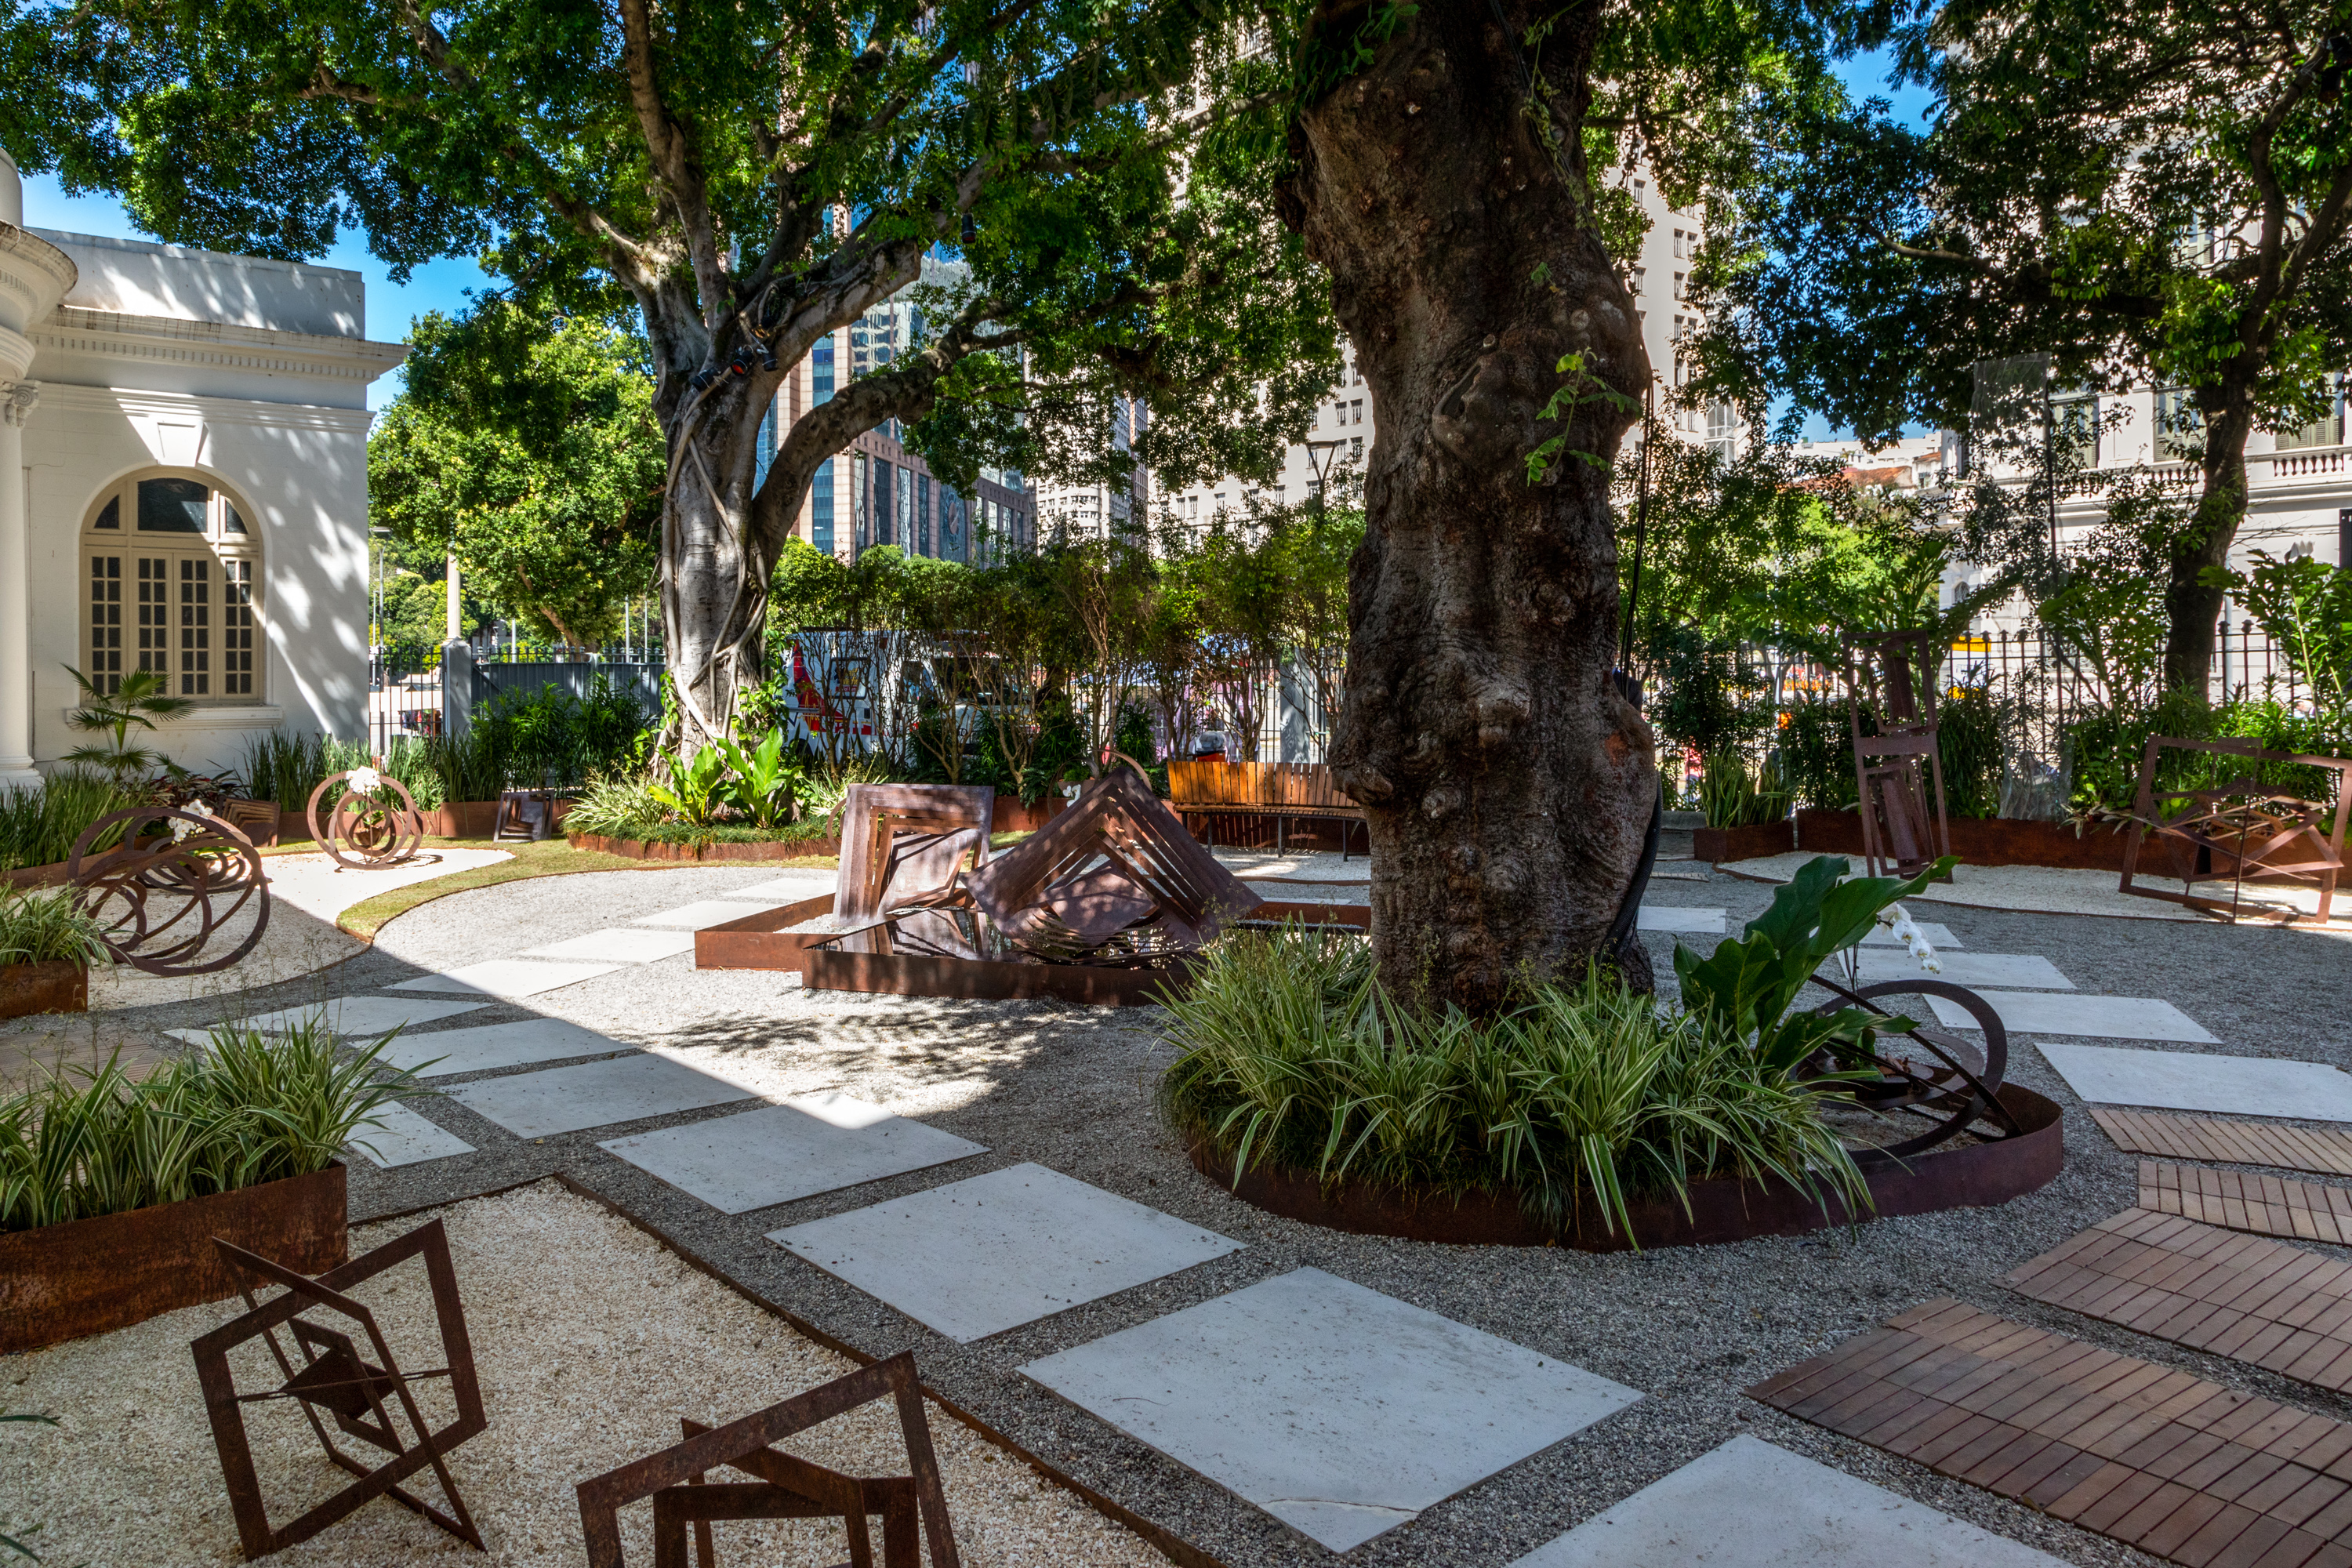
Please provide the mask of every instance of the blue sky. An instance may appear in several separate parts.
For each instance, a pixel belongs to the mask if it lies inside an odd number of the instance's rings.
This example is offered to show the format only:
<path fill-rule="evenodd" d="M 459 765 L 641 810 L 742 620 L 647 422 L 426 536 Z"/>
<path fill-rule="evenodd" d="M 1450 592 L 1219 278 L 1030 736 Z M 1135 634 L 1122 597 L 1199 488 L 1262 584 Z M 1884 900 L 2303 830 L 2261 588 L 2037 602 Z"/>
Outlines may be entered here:
<path fill-rule="evenodd" d="M 320 259 L 326 265 L 358 270 L 365 279 L 366 333 L 373 341 L 404 341 L 414 319 L 433 310 L 453 314 L 465 307 L 467 291 L 482 288 L 488 279 L 473 259 L 447 259 L 416 269 L 406 285 L 394 284 L 384 265 L 367 253 L 362 237 L 348 231 L 331 252 Z M 138 231 L 119 202 L 100 195 L 68 196 L 53 175 L 27 177 L 23 185 L 27 226 L 121 238 L 152 238 Z M 1885 94 L 1885 62 L 1879 56 L 1864 56 L 1851 63 L 1843 75 L 1857 99 L 1874 92 Z M 1892 96 L 1898 113 L 1917 120 L 1929 101 L 1925 93 L 1914 88 Z M 380 408 L 399 392 L 400 377 L 397 372 L 371 384 L 369 407 Z M 1817 440 L 1831 435 L 1826 423 L 1816 418 L 1805 435 Z"/>

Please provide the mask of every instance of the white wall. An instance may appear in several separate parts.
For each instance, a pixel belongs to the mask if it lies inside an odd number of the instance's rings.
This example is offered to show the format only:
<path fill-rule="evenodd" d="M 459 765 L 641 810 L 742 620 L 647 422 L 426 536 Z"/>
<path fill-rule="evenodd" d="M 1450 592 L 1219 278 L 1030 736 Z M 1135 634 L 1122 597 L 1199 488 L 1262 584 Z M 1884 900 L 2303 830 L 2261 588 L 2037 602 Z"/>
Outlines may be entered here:
<path fill-rule="evenodd" d="M 363 280 L 359 272 L 137 241 L 36 229 L 32 232 L 66 251 L 79 268 L 79 280 L 62 303 L 131 315 L 172 318 L 333 337 L 360 338 L 364 332 Z"/>

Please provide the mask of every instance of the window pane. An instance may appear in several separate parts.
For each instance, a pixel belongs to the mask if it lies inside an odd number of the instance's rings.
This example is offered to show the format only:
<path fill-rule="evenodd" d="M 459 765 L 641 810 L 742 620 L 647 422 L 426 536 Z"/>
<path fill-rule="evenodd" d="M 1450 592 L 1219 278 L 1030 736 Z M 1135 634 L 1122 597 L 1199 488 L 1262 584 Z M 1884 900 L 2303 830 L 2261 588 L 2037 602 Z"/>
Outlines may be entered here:
<path fill-rule="evenodd" d="M 222 696 L 251 696 L 253 692 L 253 656 L 255 619 L 252 608 L 251 563 L 247 561 L 224 561 Z"/>
<path fill-rule="evenodd" d="M 179 591 L 180 695 L 189 697 L 210 696 L 212 621 L 210 595 L 211 560 L 183 557 L 179 562 Z"/>
<path fill-rule="evenodd" d="M 249 533 L 246 521 L 234 505 L 224 500 L 224 533 L 232 536 L 245 536 Z"/>
<path fill-rule="evenodd" d="M 138 489 L 138 529 L 142 531 L 203 534 L 205 531 L 205 509 L 210 491 L 199 482 L 177 478 L 141 480 Z"/>
<path fill-rule="evenodd" d="M 141 557 L 137 561 L 138 595 L 138 668 L 168 673 L 170 586 L 167 559 Z"/>
<path fill-rule="evenodd" d="M 109 499 L 91 526 L 98 530 L 119 530 L 121 526 L 120 497 Z"/>
<path fill-rule="evenodd" d="M 121 669 L 121 558 L 118 556 L 92 556 L 91 561 L 90 601 L 91 643 L 89 679 L 110 695 L 119 690 Z"/>

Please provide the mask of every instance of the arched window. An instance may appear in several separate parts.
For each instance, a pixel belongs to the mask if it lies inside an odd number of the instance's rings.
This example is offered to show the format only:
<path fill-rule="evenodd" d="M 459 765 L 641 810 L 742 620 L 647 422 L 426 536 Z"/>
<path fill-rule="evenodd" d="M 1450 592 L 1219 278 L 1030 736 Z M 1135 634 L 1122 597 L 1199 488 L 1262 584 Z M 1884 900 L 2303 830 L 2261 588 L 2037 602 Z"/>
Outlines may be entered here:
<path fill-rule="evenodd" d="M 256 680 L 256 614 L 261 549 L 252 525 L 234 500 L 192 471 L 162 470 L 135 475 L 115 482 L 94 501 L 83 527 L 85 670 L 109 693 L 119 689 L 123 673 L 145 668 L 163 674 L 171 694 L 209 703 L 244 703 L 260 700 Z"/>

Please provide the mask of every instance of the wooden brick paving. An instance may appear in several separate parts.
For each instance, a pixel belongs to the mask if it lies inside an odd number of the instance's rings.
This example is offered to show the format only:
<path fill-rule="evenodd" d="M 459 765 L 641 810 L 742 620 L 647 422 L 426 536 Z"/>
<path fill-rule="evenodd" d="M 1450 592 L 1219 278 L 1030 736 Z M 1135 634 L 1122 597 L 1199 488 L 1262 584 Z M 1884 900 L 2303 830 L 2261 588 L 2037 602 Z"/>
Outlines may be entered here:
<path fill-rule="evenodd" d="M 1748 1390 L 1751 1396 L 1803 1418 L 2190 1568 L 2352 1568 L 2352 1426 L 1947 1300 L 1928 1302 Z"/>
<path fill-rule="evenodd" d="M 2326 1130 L 2315 1131 L 2262 1122 L 2092 1107 L 2089 1113 L 2112 1141 L 2126 1152 L 2178 1159 L 2262 1165 L 2352 1177 L 2352 1132 Z"/>
<path fill-rule="evenodd" d="M 2029 1297 L 2200 1350 L 2263 1367 L 2305 1383 L 2338 1391 L 2352 1387 L 2352 1266 L 2307 1249 L 2140 1208 L 2103 1222 L 2011 1273 L 2003 1282 Z"/>
<path fill-rule="evenodd" d="M 2139 1207 L 2231 1229 L 2341 1245 L 2352 1245 L 2352 1189 L 2274 1176 L 2142 1161 L 2139 1167 Z"/>

